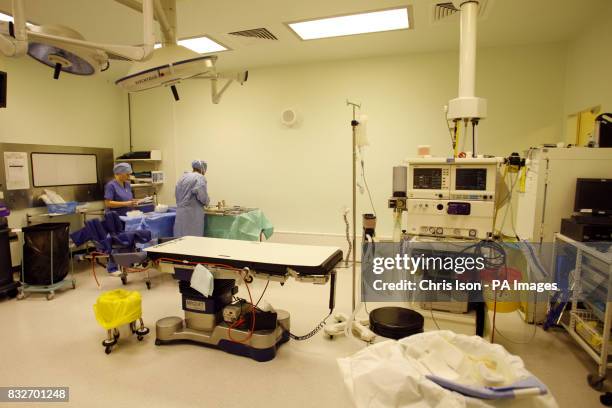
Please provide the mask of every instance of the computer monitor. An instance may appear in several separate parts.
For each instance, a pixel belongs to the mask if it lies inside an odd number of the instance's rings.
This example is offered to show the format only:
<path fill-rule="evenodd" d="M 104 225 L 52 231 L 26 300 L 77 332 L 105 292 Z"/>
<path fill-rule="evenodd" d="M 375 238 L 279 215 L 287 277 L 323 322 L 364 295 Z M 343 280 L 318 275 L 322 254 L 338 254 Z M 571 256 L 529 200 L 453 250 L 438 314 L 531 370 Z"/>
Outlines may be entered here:
<path fill-rule="evenodd" d="M 579 212 L 591 212 L 595 215 L 612 215 L 612 179 L 577 178 L 574 211 Z"/>
<path fill-rule="evenodd" d="M 2 71 L 0 71 L 0 108 L 6 108 L 7 102 L 7 73 Z"/>

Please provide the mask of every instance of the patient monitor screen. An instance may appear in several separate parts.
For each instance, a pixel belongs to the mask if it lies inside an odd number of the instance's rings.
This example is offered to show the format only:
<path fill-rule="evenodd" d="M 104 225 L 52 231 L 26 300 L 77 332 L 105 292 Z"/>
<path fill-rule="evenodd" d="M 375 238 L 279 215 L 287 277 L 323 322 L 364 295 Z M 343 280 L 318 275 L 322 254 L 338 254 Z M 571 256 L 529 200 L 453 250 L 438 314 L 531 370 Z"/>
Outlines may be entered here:
<path fill-rule="evenodd" d="M 442 188 L 442 169 L 438 168 L 415 168 L 413 171 L 413 189 L 429 189 L 438 190 Z"/>
<path fill-rule="evenodd" d="M 471 168 L 467 169 L 457 168 L 456 171 L 456 181 L 455 190 L 473 190 L 482 191 L 486 190 L 487 169 L 479 168 Z"/>

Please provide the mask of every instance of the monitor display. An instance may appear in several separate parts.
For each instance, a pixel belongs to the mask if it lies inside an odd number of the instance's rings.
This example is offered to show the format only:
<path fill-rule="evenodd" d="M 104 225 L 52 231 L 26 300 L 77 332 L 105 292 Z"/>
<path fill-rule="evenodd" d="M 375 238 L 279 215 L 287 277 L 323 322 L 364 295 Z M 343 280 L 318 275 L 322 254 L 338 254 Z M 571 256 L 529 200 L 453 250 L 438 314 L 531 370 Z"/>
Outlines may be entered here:
<path fill-rule="evenodd" d="M 582 210 L 590 210 L 601 213 L 612 214 L 612 179 L 592 179 L 577 179 L 575 200 L 574 211 L 578 212 Z"/>
<path fill-rule="evenodd" d="M 442 188 L 442 168 L 415 168 L 413 171 L 413 189 L 427 189 L 438 190 Z"/>
<path fill-rule="evenodd" d="M 457 168 L 455 175 L 456 180 L 455 185 L 455 190 L 466 190 L 485 191 L 487 188 L 487 169 L 483 168 Z"/>

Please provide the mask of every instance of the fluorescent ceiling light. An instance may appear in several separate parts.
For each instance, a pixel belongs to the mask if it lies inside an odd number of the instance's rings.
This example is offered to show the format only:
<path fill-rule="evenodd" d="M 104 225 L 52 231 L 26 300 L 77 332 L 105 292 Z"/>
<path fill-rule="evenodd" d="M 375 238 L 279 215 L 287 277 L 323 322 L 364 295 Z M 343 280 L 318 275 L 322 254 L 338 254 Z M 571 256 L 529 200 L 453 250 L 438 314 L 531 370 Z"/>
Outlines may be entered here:
<path fill-rule="evenodd" d="M 302 40 L 308 40 L 341 36 L 405 29 L 410 27 L 409 21 L 408 8 L 398 8 L 400 9 L 385 10 L 335 17 L 291 23 L 287 24 Z"/>
<path fill-rule="evenodd" d="M 13 18 L 11 15 L 0 12 L 0 21 L 11 22 L 13 22 Z M 33 26 L 34 24 L 28 21 L 26 22 L 26 26 Z"/>
<path fill-rule="evenodd" d="M 178 40 L 177 44 L 187 48 L 193 51 L 201 54 L 225 51 L 227 50 L 227 48 L 216 42 L 207 37 L 203 36 L 204 37 L 198 37 L 180 40 Z M 154 48 L 161 48 L 162 45 L 160 43 L 156 43 Z"/>

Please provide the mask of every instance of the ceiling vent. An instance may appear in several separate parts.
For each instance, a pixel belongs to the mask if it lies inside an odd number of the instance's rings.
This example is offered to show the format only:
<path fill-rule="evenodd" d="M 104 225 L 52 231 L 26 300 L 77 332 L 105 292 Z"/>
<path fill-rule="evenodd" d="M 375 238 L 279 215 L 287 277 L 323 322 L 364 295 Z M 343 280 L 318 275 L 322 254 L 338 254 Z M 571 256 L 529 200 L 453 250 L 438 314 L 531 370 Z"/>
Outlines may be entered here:
<path fill-rule="evenodd" d="M 435 2 L 432 9 L 433 11 L 432 17 L 433 22 L 446 22 L 455 21 L 457 18 L 459 10 L 454 6 L 452 2 L 447 1 L 445 2 Z M 479 14 L 479 18 L 484 18 L 488 13 L 488 6 L 489 0 L 480 0 Z"/>
<path fill-rule="evenodd" d="M 278 38 L 273 34 L 265 28 L 258 28 L 254 29 L 250 29 L 241 31 L 231 32 L 227 34 L 238 36 L 252 38 L 256 38 L 270 40 L 278 40 Z"/>

